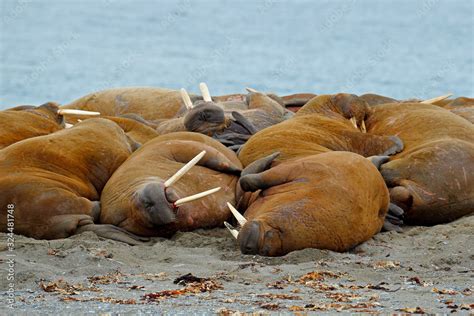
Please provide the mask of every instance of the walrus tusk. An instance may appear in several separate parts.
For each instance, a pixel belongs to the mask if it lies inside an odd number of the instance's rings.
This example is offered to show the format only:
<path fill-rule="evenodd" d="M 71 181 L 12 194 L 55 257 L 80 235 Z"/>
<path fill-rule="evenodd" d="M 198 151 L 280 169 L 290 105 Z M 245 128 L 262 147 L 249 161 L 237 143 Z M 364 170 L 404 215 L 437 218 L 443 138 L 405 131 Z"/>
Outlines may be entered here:
<path fill-rule="evenodd" d="M 248 91 L 246 92 L 253 93 L 259 93 L 259 91 L 255 89 L 248 87 L 244 88 Z"/>
<path fill-rule="evenodd" d="M 430 99 L 421 102 L 419 103 L 428 104 L 432 104 L 439 101 L 446 99 L 453 95 L 454 94 L 450 93 L 445 95 L 444 95 Z"/>
<path fill-rule="evenodd" d="M 239 232 L 231 225 L 228 222 L 224 221 L 224 224 L 226 227 L 230 232 L 235 239 L 239 238 L 238 237 Z"/>
<path fill-rule="evenodd" d="M 227 201 L 227 205 L 231 211 L 234 216 L 237 220 L 241 227 L 245 225 L 247 221 L 243 215 L 236 209 L 235 209 L 233 205 L 228 202 Z"/>
<path fill-rule="evenodd" d="M 361 126 L 361 131 L 364 133 L 366 133 L 366 128 L 365 121 L 362 121 Z"/>
<path fill-rule="evenodd" d="M 94 116 L 99 116 L 100 114 L 100 112 L 87 111 L 82 110 L 68 109 L 59 109 L 57 113 L 60 115 L 75 115 Z"/>
<path fill-rule="evenodd" d="M 207 83 L 201 82 L 199 85 L 200 90 L 203 97 L 204 101 L 208 102 L 212 102 L 212 99 L 208 88 L 206 84 Z"/>
<path fill-rule="evenodd" d="M 171 177 L 167 180 L 164 183 L 165 188 L 169 187 L 174 183 L 177 181 L 187 172 L 196 164 L 197 164 L 202 157 L 207 153 L 204 149 L 202 152 L 201 152 L 180 169 Z"/>
<path fill-rule="evenodd" d="M 191 100 L 187 92 L 183 87 L 180 91 L 182 99 L 187 109 L 189 110 L 193 108 L 193 105 Z"/>
<path fill-rule="evenodd" d="M 69 123 L 65 123 L 65 127 L 66 129 L 71 128 L 75 125 Z"/>
<path fill-rule="evenodd" d="M 351 117 L 350 120 L 353 125 L 356 129 L 358 129 L 357 122 L 355 117 Z"/>
<path fill-rule="evenodd" d="M 214 193 L 220 190 L 221 188 L 222 187 L 218 187 L 213 189 L 212 189 L 196 194 L 183 198 L 180 199 L 173 203 L 174 206 L 177 207 L 183 204 L 202 198 L 206 196 Z"/>

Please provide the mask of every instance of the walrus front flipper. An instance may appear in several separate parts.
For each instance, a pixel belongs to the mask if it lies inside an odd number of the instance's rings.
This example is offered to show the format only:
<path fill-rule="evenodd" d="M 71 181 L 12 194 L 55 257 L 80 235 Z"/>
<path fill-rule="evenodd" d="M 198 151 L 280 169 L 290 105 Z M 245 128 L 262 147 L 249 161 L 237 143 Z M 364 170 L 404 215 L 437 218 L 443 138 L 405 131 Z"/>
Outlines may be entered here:
<path fill-rule="evenodd" d="M 197 165 L 205 167 L 220 172 L 240 175 L 241 167 L 237 166 L 224 155 L 216 149 L 208 145 L 192 141 L 178 141 L 183 144 L 177 147 L 176 144 L 177 140 L 170 148 L 171 159 L 173 159 L 178 162 L 187 163 L 205 149 L 206 153 L 197 163 Z"/>
<path fill-rule="evenodd" d="M 242 190 L 248 192 L 254 192 L 258 190 L 264 190 L 269 188 L 275 186 L 293 181 L 291 174 L 292 170 L 287 169 L 281 165 L 277 166 L 263 172 L 255 174 L 248 174 L 240 178 L 239 183 Z M 265 158 L 269 159 L 277 153 L 272 155 Z"/>
<path fill-rule="evenodd" d="M 388 156 L 371 156 L 366 158 L 371 161 L 376 167 L 379 171 L 381 166 L 381 165 L 389 161 L 390 157 Z"/>
<path fill-rule="evenodd" d="M 396 136 L 382 136 L 364 133 L 351 133 L 352 146 L 353 146 L 355 152 L 360 154 L 366 157 L 371 156 L 378 156 L 376 155 L 388 156 L 393 155 L 402 151 L 404 147 L 402 140 Z"/>
<path fill-rule="evenodd" d="M 269 169 L 272 163 L 280 154 L 280 152 L 276 152 L 266 157 L 262 158 L 251 163 L 246 167 L 242 170 L 241 176 L 246 176 L 244 175 L 259 173 Z"/>
<path fill-rule="evenodd" d="M 236 111 L 232 111 L 232 117 L 235 119 L 236 123 L 237 123 L 243 127 L 252 135 L 258 132 L 257 128 L 246 118 L 240 113 Z"/>
<path fill-rule="evenodd" d="M 137 236 L 119 227 L 113 225 L 105 224 L 89 224 L 82 226 L 78 227 L 75 234 L 79 234 L 86 231 L 91 231 L 100 237 L 114 240 L 126 243 L 130 245 L 138 245 L 143 244 L 149 240 L 149 238 Z"/>

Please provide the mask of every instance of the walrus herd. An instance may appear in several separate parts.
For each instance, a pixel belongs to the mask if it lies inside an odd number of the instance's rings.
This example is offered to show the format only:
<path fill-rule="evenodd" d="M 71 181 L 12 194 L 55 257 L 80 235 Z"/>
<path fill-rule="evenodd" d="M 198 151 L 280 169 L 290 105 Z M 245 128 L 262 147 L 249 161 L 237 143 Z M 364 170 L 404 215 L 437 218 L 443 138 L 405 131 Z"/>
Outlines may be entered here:
<path fill-rule="evenodd" d="M 325 95 L 303 93 L 281 96 L 248 88 L 246 92 L 213 97 L 205 83 L 198 86 L 202 95 L 190 95 L 185 91 L 146 87 L 117 88 L 92 93 L 65 105 L 49 102 L 39 106 L 21 105 L 0 111 L 0 182 L 1 232 L 12 232 L 39 239 L 65 238 L 85 231 L 133 245 L 148 243 L 151 237 L 169 237 L 179 231 L 226 226 L 236 239 L 242 253 L 269 256 L 281 256 L 298 249 L 315 248 L 344 252 L 369 239 L 382 230 L 401 230 L 402 225 L 433 225 L 445 223 L 474 212 L 474 99 L 465 97 L 452 99 L 447 95 L 427 100 L 401 100 L 374 94 L 357 95 L 344 93 Z M 10 218 L 14 212 L 14 227 Z"/>

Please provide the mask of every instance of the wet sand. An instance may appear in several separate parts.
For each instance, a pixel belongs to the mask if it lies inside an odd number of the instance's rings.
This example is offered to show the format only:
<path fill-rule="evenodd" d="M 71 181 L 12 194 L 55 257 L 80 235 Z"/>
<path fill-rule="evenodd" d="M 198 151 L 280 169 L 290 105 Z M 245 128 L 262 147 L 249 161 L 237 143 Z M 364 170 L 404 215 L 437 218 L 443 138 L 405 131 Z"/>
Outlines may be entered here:
<path fill-rule="evenodd" d="M 133 246 L 99 238 L 92 233 L 86 233 L 66 239 L 47 241 L 15 236 L 15 302 L 12 309 L 6 307 L 8 283 L 6 275 L 8 249 L 6 243 L 6 234 L 0 234 L 2 277 L 0 281 L 2 304 L 0 311 L 2 315 L 21 312 L 31 314 L 40 310 L 42 314 L 67 313 L 108 313 L 141 312 L 146 313 L 238 315 L 242 313 L 332 313 L 339 311 L 350 313 L 382 313 L 405 312 L 448 313 L 455 311 L 467 314 L 474 312 L 474 246 L 474 216 L 469 216 L 448 224 L 431 227 L 406 227 L 403 233 L 381 233 L 348 253 L 337 253 L 323 250 L 309 249 L 294 252 L 280 258 L 241 255 L 234 240 L 225 229 L 202 230 L 177 234 L 171 240 L 157 239 L 153 245 Z M 174 283 L 174 279 L 189 273 L 202 279 L 194 283 Z"/>

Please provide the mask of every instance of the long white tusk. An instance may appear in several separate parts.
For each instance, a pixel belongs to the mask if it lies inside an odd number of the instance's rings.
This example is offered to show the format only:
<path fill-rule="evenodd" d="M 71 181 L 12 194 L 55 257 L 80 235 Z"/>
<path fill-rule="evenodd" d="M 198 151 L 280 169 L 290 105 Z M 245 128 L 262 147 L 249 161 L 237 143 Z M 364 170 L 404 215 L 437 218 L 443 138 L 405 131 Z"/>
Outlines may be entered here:
<path fill-rule="evenodd" d="M 239 232 L 231 225 L 229 223 L 224 221 L 224 224 L 226 227 L 230 232 L 235 239 L 239 238 L 238 237 Z"/>
<path fill-rule="evenodd" d="M 366 127 L 364 119 L 361 124 L 361 131 L 364 133 L 366 133 Z"/>
<path fill-rule="evenodd" d="M 204 149 L 202 152 L 201 152 L 196 156 L 180 169 L 171 177 L 166 181 L 165 181 L 164 185 L 165 187 L 169 187 L 174 183 L 177 181 L 187 172 L 196 164 L 197 164 L 202 157 L 207 153 Z"/>
<path fill-rule="evenodd" d="M 355 117 L 351 117 L 350 120 L 353 125 L 356 129 L 358 129 L 357 122 Z"/>
<path fill-rule="evenodd" d="M 189 110 L 193 108 L 193 105 L 191 100 L 187 92 L 183 87 L 180 91 L 182 99 L 187 109 Z"/>
<path fill-rule="evenodd" d="M 255 89 L 248 87 L 244 88 L 248 91 L 246 92 L 253 93 L 259 93 L 259 91 Z"/>
<path fill-rule="evenodd" d="M 208 102 L 212 102 L 212 99 L 208 88 L 206 84 L 207 83 L 201 82 L 199 85 L 200 90 L 203 97 L 204 101 Z"/>
<path fill-rule="evenodd" d="M 247 221 L 243 215 L 236 209 L 235 209 L 233 205 L 228 202 L 227 201 L 227 205 L 231 211 L 234 216 L 237 220 L 241 227 L 245 225 Z"/>
<path fill-rule="evenodd" d="M 196 194 L 183 198 L 180 199 L 175 202 L 174 201 L 174 206 L 177 207 L 183 204 L 199 199 L 214 193 L 220 190 L 221 188 L 222 187 L 218 187 L 213 189 L 212 189 Z"/>
<path fill-rule="evenodd" d="M 439 101 L 446 99 L 453 95 L 454 94 L 451 93 L 441 96 L 430 99 L 421 102 L 419 103 L 428 104 L 432 104 Z"/>
<path fill-rule="evenodd" d="M 68 109 L 59 109 L 57 113 L 60 115 L 75 115 L 94 116 L 99 116 L 100 114 L 100 112 L 87 111 L 82 110 Z"/>
<path fill-rule="evenodd" d="M 65 123 L 65 127 L 66 129 L 71 128 L 75 125 L 69 123 Z"/>

